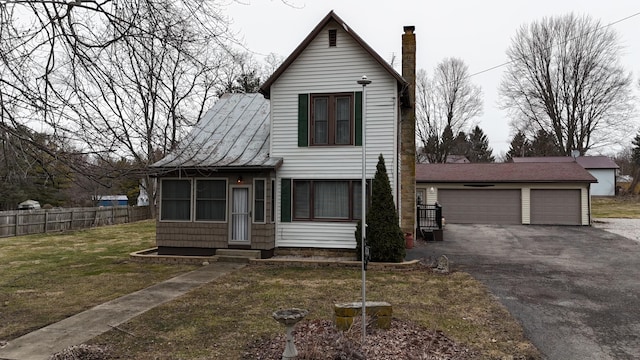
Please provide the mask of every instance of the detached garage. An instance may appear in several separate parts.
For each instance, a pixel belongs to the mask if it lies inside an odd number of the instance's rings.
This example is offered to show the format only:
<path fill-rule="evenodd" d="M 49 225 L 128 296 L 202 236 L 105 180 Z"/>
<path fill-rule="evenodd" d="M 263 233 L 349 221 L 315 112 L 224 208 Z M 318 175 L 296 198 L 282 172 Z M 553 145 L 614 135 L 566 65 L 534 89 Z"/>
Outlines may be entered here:
<path fill-rule="evenodd" d="M 447 205 L 443 210 L 443 215 L 449 223 L 484 223 L 507 224 L 520 224 L 521 220 L 521 191 L 512 189 L 447 189 L 443 188 L 438 191 L 438 203 Z"/>
<path fill-rule="evenodd" d="M 418 202 L 429 204 L 437 202 L 442 206 L 443 216 L 448 223 L 511 224 L 590 225 L 589 185 L 597 180 L 577 163 L 495 163 L 487 164 L 467 163 L 465 164 L 417 164 L 416 169 L 416 185 Z"/>

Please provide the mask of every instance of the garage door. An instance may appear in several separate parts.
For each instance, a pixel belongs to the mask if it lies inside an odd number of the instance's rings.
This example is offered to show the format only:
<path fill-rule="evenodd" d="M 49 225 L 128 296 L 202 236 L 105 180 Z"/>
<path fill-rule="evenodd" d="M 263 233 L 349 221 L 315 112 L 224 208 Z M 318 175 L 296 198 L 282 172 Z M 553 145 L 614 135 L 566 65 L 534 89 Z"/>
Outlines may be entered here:
<path fill-rule="evenodd" d="M 531 196 L 531 224 L 581 225 L 581 192 L 579 189 L 573 190 L 538 190 L 532 189 L 530 194 Z"/>
<path fill-rule="evenodd" d="M 438 202 L 443 206 L 442 211 L 447 223 L 501 224 L 521 224 L 521 190 L 473 189 L 462 189 L 458 190 L 446 189 L 438 189 Z"/>

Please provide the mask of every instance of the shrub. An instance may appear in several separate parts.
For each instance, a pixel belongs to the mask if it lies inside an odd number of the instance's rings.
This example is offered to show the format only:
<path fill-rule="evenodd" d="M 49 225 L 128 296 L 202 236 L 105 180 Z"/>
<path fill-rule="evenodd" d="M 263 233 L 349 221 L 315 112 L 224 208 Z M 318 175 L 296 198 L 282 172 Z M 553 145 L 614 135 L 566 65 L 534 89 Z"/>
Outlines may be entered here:
<path fill-rule="evenodd" d="M 382 153 L 379 157 L 375 175 L 372 184 L 372 199 L 366 217 L 367 228 L 366 237 L 366 241 L 370 248 L 370 260 L 376 262 L 403 262 L 405 255 L 405 242 L 403 234 L 399 225 L 399 218 L 393 198 L 392 192 L 384 160 Z M 361 256 L 361 222 L 358 222 L 355 234 L 357 245 L 357 249 L 358 260 Z"/>

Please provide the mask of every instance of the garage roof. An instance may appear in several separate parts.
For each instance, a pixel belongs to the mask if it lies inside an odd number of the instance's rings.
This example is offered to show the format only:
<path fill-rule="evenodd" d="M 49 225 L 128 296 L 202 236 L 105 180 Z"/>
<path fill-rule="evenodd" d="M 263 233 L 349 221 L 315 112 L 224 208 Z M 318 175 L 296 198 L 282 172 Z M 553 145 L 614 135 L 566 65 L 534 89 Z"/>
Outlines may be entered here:
<path fill-rule="evenodd" d="M 568 163 L 457 163 L 435 164 L 416 164 L 416 182 L 444 182 L 467 183 L 557 183 L 573 183 L 577 182 L 594 183 L 598 181 L 581 166 L 573 161 Z"/>
<path fill-rule="evenodd" d="M 517 157 L 513 158 L 513 162 L 522 163 L 542 162 L 543 163 L 571 162 L 575 161 L 586 169 L 618 169 L 619 167 L 613 160 L 606 156 L 580 156 L 576 158 L 565 156 L 567 157 Z"/>

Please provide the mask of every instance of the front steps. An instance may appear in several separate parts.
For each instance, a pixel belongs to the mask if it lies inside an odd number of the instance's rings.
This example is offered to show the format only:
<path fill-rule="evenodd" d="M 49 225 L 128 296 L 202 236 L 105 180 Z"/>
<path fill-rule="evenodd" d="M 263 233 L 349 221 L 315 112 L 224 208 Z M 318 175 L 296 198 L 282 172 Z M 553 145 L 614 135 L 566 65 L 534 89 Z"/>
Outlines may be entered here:
<path fill-rule="evenodd" d="M 218 262 L 244 263 L 249 263 L 251 259 L 261 259 L 261 250 L 228 249 L 217 249 L 215 257 L 216 257 Z"/>

